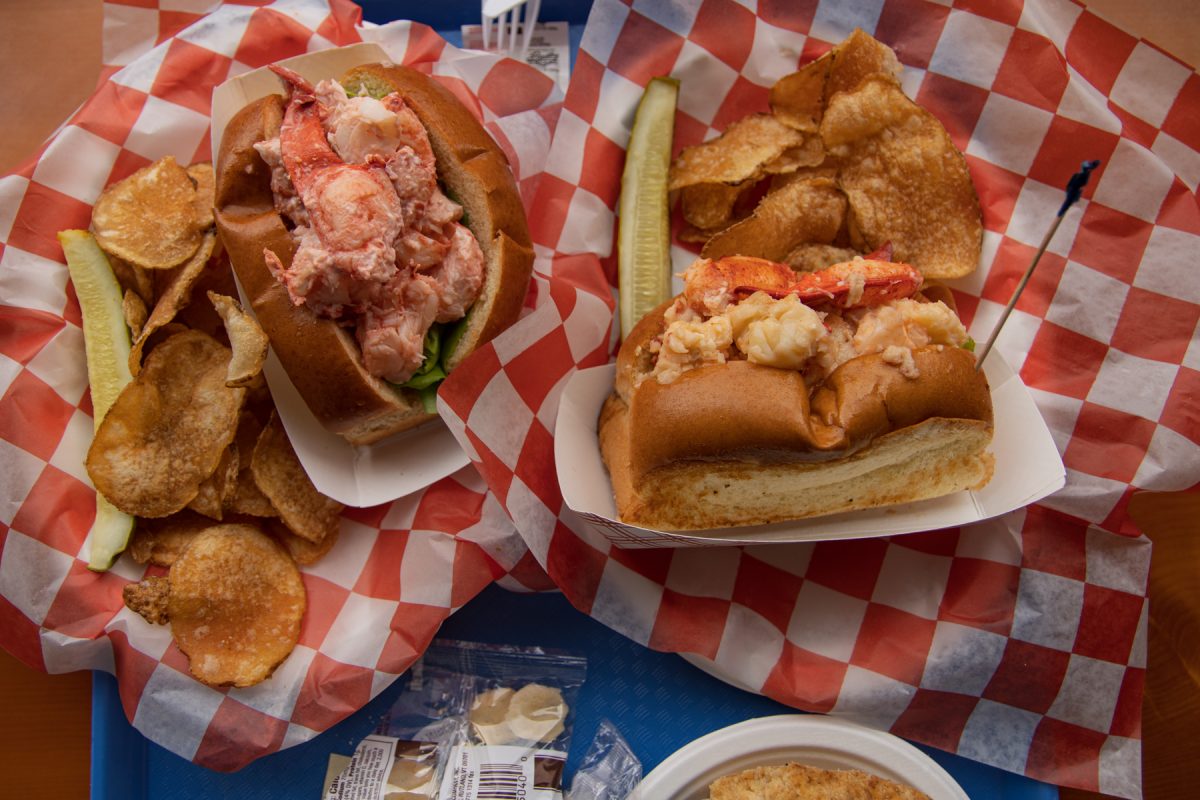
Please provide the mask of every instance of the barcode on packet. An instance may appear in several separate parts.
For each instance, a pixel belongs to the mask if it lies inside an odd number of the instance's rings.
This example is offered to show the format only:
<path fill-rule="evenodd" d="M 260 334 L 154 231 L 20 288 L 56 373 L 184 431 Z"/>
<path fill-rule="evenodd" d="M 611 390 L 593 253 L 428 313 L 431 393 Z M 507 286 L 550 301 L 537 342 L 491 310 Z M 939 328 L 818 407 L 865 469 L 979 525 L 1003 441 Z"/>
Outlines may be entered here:
<path fill-rule="evenodd" d="M 479 779 L 476 797 L 480 800 L 524 800 L 528 797 L 527 790 L 529 778 L 522 766 L 507 762 L 480 762 Z M 561 793 L 561 781 L 564 759 L 555 755 L 539 754 L 534 757 L 533 788 Z"/>
<path fill-rule="evenodd" d="M 481 800 L 520 800 L 525 797 L 527 780 L 523 769 L 518 765 L 507 763 L 489 763 L 485 762 L 480 764 L 478 788 L 475 796 Z"/>
<path fill-rule="evenodd" d="M 554 750 L 536 750 L 521 746 L 487 745 L 461 745 L 454 746 L 443 774 L 439 797 L 443 800 L 562 800 L 562 777 L 566 756 L 566 752 Z"/>

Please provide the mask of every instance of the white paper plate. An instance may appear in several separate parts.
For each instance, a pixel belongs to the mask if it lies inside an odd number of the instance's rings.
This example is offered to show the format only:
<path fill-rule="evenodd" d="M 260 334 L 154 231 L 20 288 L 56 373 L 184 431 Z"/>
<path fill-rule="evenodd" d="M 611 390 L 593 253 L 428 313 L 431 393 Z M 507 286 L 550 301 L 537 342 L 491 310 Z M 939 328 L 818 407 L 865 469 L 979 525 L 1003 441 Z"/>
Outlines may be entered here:
<path fill-rule="evenodd" d="M 968 800 L 967 794 L 938 764 L 912 745 L 892 735 L 821 715 L 781 715 L 751 720 L 716 731 L 690 743 L 666 759 L 644 779 L 628 800 L 705 800 L 708 796 L 707 788 L 714 779 L 749 768 L 793 761 L 816 767 L 830 769 L 857 769 L 914 787 L 935 800 Z"/>

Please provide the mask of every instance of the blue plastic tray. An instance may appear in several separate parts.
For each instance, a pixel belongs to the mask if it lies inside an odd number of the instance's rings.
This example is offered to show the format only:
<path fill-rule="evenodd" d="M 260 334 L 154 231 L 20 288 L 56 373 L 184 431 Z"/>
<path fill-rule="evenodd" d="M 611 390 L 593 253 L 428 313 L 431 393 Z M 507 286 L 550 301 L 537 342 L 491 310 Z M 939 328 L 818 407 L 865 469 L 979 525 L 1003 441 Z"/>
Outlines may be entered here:
<path fill-rule="evenodd" d="M 616 724 L 642 762 L 646 773 L 686 743 L 714 730 L 749 719 L 794 711 L 774 701 L 733 688 L 694 668 L 677 655 L 654 652 L 636 644 L 575 610 L 560 594 L 520 595 L 492 586 L 447 621 L 440 634 L 445 638 L 561 648 L 581 652 L 589 658 L 588 678 L 581 691 L 572 747 L 565 772 L 568 783 L 603 717 Z M 259 798 L 318 799 L 330 753 L 351 754 L 357 742 L 372 730 L 398 693 L 398 685 L 388 689 L 362 710 L 311 741 L 258 760 L 235 774 L 220 774 L 195 765 L 148 741 L 127 722 L 112 675 L 96 672 L 93 681 L 91 800 L 139 800 L 143 798 L 238 798 L 244 800 Z M 975 799 L 1051 800 L 1059 795 L 1055 787 L 922 746 Z M 381 23 L 398 17 L 428 23 L 453 44 L 461 45 L 460 23 L 478 18 L 479 0 L 451 0 L 437 4 L 368 0 L 361 2 L 366 20 Z M 543 0 L 541 20 L 570 22 L 572 61 L 591 5 L 590 0 Z"/>
<path fill-rule="evenodd" d="M 573 609 L 561 594 L 514 594 L 493 585 L 448 620 L 439 634 L 447 638 L 561 648 L 587 654 L 589 676 L 580 693 L 575 731 L 566 771 L 568 782 L 602 718 L 609 718 L 626 737 L 647 773 L 674 751 L 701 735 L 747 719 L 793 711 L 777 702 L 726 685 L 695 668 L 676 655 L 654 652 L 638 645 Z M 115 680 L 106 673 L 94 674 L 92 773 L 92 800 L 137 800 L 141 798 L 309 798 L 318 799 L 330 753 L 351 754 L 358 740 L 371 731 L 400 689 L 395 684 L 356 714 L 311 741 L 258 760 L 237 773 L 220 774 L 192 764 L 145 740 L 126 720 L 118 698 Z M 959 782 L 973 800 L 1051 800 L 1059 795 L 1055 787 L 925 747 L 921 747 Z"/>

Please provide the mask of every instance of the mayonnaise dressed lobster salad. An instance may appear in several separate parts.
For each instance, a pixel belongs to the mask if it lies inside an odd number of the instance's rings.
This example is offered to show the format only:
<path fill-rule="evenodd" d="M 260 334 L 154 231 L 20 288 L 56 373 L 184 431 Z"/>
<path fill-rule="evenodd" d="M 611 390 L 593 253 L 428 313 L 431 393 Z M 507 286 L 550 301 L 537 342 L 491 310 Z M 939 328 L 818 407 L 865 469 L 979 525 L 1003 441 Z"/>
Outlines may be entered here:
<path fill-rule="evenodd" d="M 814 272 L 796 274 L 789 266 L 753 257 L 732 256 L 715 260 L 697 259 L 684 274 L 685 290 L 664 313 L 665 331 L 645 345 L 639 357 L 646 368 L 639 371 L 641 381 L 652 376 L 661 384 L 669 384 L 689 369 L 743 359 L 758 365 L 801 371 L 809 387 L 820 383 L 842 363 L 858 356 L 877 353 L 910 380 L 920 376 L 911 351 L 928 346 L 972 347 L 972 342 L 954 310 L 941 301 L 921 296 L 922 275 L 910 265 L 888 261 L 886 249 Z"/>
<path fill-rule="evenodd" d="M 423 345 L 432 325 L 460 320 L 478 297 L 483 280 L 484 257 L 474 235 L 460 223 L 463 209 L 439 189 L 433 151 L 425 128 L 398 92 L 382 98 L 350 97 L 338 82 L 325 79 L 314 86 L 290 69 L 271 67 L 293 87 L 278 137 L 254 145 L 271 170 L 271 186 L 277 210 L 293 225 L 292 235 L 298 249 L 287 268 L 270 249 L 263 255 L 276 278 L 286 287 L 291 301 L 354 328 L 368 372 L 387 381 L 403 385 L 422 367 L 428 349 Z"/>

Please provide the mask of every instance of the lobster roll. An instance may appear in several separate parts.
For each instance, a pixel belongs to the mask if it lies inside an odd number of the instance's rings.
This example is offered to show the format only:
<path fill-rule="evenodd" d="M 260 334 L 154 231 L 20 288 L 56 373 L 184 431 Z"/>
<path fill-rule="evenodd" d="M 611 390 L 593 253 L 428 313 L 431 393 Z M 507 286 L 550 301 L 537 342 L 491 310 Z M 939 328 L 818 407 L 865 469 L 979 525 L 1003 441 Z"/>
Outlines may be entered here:
<path fill-rule="evenodd" d="M 340 79 L 311 83 L 289 69 L 273 66 L 287 95 L 270 95 L 245 106 L 226 126 L 217 159 L 215 213 L 219 233 L 240 283 L 282 366 L 316 419 L 353 444 L 366 444 L 437 418 L 434 398 L 439 382 L 468 355 L 517 319 L 527 291 L 534 257 L 523 206 L 506 158 L 472 113 L 449 90 L 420 72 L 401 66 L 376 64 L 355 68 Z"/>
<path fill-rule="evenodd" d="M 985 376 L 975 368 L 973 345 L 951 305 L 950 293 L 922 287 L 922 277 L 914 268 L 876 254 L 800 275 L 783 264 L 741 256 L 696 261 L 685 273 L 685 291 L 643 318 L 624 341 L 618 355 L 614 390 L 603 406 L 599 422 L 601 450 L 613 484 L 619 516 L 627 523 L 663 530 L 686 530 L 771 523 L 927 499 L 986 484 L 992 473 L 992 403 Z"/>

